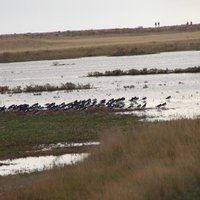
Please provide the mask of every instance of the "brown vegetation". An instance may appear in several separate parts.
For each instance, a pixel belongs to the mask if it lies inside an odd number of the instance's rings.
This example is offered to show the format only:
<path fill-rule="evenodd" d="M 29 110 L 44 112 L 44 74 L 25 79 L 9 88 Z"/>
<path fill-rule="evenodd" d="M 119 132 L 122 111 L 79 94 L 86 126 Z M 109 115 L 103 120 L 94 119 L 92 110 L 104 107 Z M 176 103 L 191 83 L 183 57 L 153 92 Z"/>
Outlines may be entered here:
<path fill-rule="evenodd" d="M 109 200 L 113 199 L 136 200 L 165 200 L 170 198 L 173 194 L 185 191 L 191 188 L 197 184 L 200 178 L 200 144 L 200 120 L 179 120 L 170 122 L 131 124 L 128 130 L 107 130 L 102 137 L 102 145 L 84 162 L 78 165 L 73 166 L 33 175 L 32 176 L 1 178 L 0 181 L 2 188 L 1 192 L 8 189 L 10 192 L 6 199 L 11 200 L 34 200 L 38 199 L 43 200 L 47 199 L 52 200 L 57 199 L 61 200 L 72 199 L 88 199 L 102 199 Z M 9 181 L 14 188 L 11 189 L 5 188 Z"/>
<path fill-rule="evenodd" d="M 164 69 L 160 69 L 154 68 L 150 69 L 144 68 L 140 70 L 136 69 L 131 69 L 127 71 L 124 71 L 119 69 L 111 71 L 105 71 L 105 73 L 99 72 L 94 72 L 88 73 L 88 77 L 92 77 L 107 76 L 115 76 L 132 75 L 144 75 L 161 74 L 171 74 L 188 73 L 200 73 L 200 66 L 196 67 L 191 67 L 183 69 L 179 68 L 173 69 L 167 69 L 169 68 Z"/>
<path fill-rule="evenodd" d="M 0 36 L 0 62 L 6 62 L 25 61 L 34 60 L 59 59 L 92 56 L 100 56 L 104 55 L 109 56 L 135 55 L 142 54 L 156 53 L 166 51 L 191 50 L 200 50 L 200 24 L 189 26 L 184 25 L 155 28 L 146 28 L 124 29 L 97 30 L 83 31 L 72 31 L 48 33 L 23 34 L 5 35 Z"/>
<path fill-rule="evenodd" d="M 41 92 L 49 92 L 53 91 L 68 90 L 78 90 L 87 89 L 91 89 L 91 85 L 89 84 L 84 85 L 80 84 L 76 84 L 69 82 L 65 83 L 62 83 L 61 86 L 54 86 L 49 84 L 41 85 L 32 85 L 26 86 L 26 87 L 22 89 L 21 86 L 17 86 L 11 89 L 7 86 L 0 86 L 0 94 L 11 93 L 22 93 Z"/>

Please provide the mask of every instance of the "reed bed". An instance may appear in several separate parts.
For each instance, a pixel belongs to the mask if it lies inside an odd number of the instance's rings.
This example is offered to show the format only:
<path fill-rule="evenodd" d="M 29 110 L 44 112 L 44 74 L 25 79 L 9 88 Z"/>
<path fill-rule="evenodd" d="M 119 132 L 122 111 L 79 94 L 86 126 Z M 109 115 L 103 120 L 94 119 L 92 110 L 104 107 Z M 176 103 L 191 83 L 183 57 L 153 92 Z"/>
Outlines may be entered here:
<path fill-rule="evenodd" d="M 4 199 L 13 200 L 34 200 L 38 199 L 43 200 L 53 200 L 57 199 L 62 200 L 72 199 L 88 200 L 92 199 L 117 200 L 169 200 L 174 194 L 178 194 L 191 189 L 198 184 L 200 177 L 200 119 L 195 120 L 182 120 L 166 122 L 144 123 L 139 123 L 129 124 L 129 131 L 121 129 L 108 129 L 101 135 L 101 146 L 96 149 L 86 161 L 77 165 L 72 166 L 45 172 L 41 174 L 36 174 L 29 177 L 16 178 L 11 179 L 21 185 L 14 190 Z"/>
<path fill-rule="evenodd" d="M 63 83 L 59 86 L 55 86 L 47 83 L 48 84 L 42 85 L 31 85 L 24 87 L 26 88 L 21 88 L 21 86 L 17 86 L 13 88 L 9 88 L 8 86 L 0 86 L 0 94 L 10 93 L 14 94 L 15 93 L 23 93 L 40 92 L 50 92 L 54 91 L 69 90 L 75 90 L 90 89 L 92 88 L 90 84 L 84 84 L 86 85 L 81 84 L 77 84 L 77 85 L 73 83 L 69 82 L 65 83 Z"/>
<path fill-rule="evenodd" d="M 160 69 L 154 68 L 150 69 L 144 68 L 140 70 L 138 69 L 131 69 L 127 71 L 124 71 L 119 69 L 111 71 L 105 71 L 104 73 L 100 72 L 94 72 L 88 73 L 88 77 L 92 77 L 107 76 L 115 76 L 132 75 L 146 75 L 163 74 L 172 74 L 189 73 L 200 73 L 200 66 L 194 66 L 196 67 L 191 67 L 184 69 L 179 68 L 173 69 L 167 69 L 169 68 L 164 69 Z"/>

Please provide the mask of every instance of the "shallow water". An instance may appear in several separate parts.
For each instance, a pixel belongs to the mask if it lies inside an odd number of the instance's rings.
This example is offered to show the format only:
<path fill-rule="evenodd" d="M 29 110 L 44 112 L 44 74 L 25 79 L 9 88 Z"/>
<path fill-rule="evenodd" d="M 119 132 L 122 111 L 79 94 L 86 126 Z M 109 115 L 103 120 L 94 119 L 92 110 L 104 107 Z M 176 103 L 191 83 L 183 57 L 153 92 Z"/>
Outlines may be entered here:
<path fill-rule="evenodd" d="M 65 165 L 71 165 L 84 160 L 84 159 L 88 157 L 88 153 L 83 153 L 81 154 L 67 154 L 60 156 L 46 156 L 34 157 L 22 158 L 10 160 L 4 160 L 0 161 L 0 176 L 4 176 L 11 175 L 29 173 L 33 172 L 37 172 L 45 170 L 54 168 L 55 167 L 61 167 Z"/>
<path fill-rule="evenodd" d="M 66 142 L 64 143 L 48 144 L 49 145 L 43 144 L 42 144 L 36 147 L 34 151 L 38 152 L 42 151 L 45 152 L 43 151 L 48 151 L 59 148 L 70 148 L 75 147 L 96 146 L 100 145 L 100 142 L 92 142 L 76 143 L 70 143 Z"/>
<path fill-rule="evenodd" d="M 24 62 L 0 64 L 0 85 L 16 86 L 19 85 L 24 86 L 32 84 L 41 84 L 50 83 L 59 84 L 63 82 L 67 82 L 71 81 L 76 82 L 81 82 L 85 79 L 79 79 L 79 77 L 86 76 L 90 72 L 98 71 L 103 72 L 107 70 L 121 69 L 124 70 L 135 68 L 137 69 L 148 68 L 160 68 L 164 69 L 167 68 L 171 69 L 192 67 L 200 65 L 200 51 L 184 51 L 180 52 L 173 52 L 156 54 L 144 55 L 133 56 L 111 57 L 92 57 L 86 58 L 72 59 L 58 60 L 58 63 L 65 65 L 55 66 L 52 64 L 56 61 L 42 61 Z"/>
<path fill-rule="evenodd" d="M 59 156 L 51 156 L 53 155 L 47 156 L 31 157 L 21 158 L 10 160 L 11 159 L 5 160 L 0 160 L 0 176 L 14 175 L 19 174 L 29 173 L 42 171 L 44 170 L 51 169 L 54 167 L 62 167 L 65 165 L 70 165 L 75 164 L 78 162 L 82 161 L 90 155 L 87 153 L 77 153 L 75 154 L 66 154 Z M 86 146 L 95 146 L 100 145 L 100 142 L 85 142 L 83 143 L 65 143 L 47 144 L 42 144 L 40 145 L 35 147 L 31 152 L 41 152 L 48 151 L 59 148 L 83 147 Z"/>
<path fill-rule="evenodd" d="M 129 99 L 134 96 L 138 96 L 140 99 L 147 96 L 147 108 L 152 108 L 141 112 L 133 112 L 139 114 L 144 114 L 153 119 L 162 119 L 166 120 L 184 117 L 197 117 L 200 113 L 200 74 L 176 74 L 135 76 L 101 77 L 84 77 L 90 72 L 111 70 L 119 68 L 125 70 L 133 68 L 141 69 L 145 67 L 148 68 L 184 68 L 198 66 L 200 65 L 200 51 L 187 51 L 183 52 L 175 52 L 147 55 L 134 56 L 112 57 L 97 57 L 62 60 L 57 61 L 66 65 L 57 66 L 53 66 L 53 61 L 42 61 L 4 64 L 0 64 L 0 85 L 7 85 L 11 87 L 19 85 L 23 87 L 32 84 L 44 84 L 48 83 L 58 85 L 62 83 L 69 82 L 85 84 L 89 83 L 95 88 L 90 90 L 77 90 L 69 92 L 64 91 L 50 92 L 44 92 L 39 95 L 34 95 L 33 93 L 21 94 L 10 94 L 0 95 L 0 106 L 4 105 L 8 106 L 12 104 L 21 104 L 25 103 L 32 104 L 37 103 L 42 104 L 54 102 L 58 104 L 64 102 L 68 103 L 77 100 L 82 100 L 90 98 L 97 98 L 98 100 L 125 97 L 126 99 L 125 104 L 129 106 Z M 165 110 L 155 109 L 156 105 L 166 102 L 167 104 Z M 168 95 L 173 96 L 169 102 L 165 99 Z M 125 88 L 128 86 L 135 86 L 132 88 Z M 138 103 L 142 103 L 140 100 Z"/>

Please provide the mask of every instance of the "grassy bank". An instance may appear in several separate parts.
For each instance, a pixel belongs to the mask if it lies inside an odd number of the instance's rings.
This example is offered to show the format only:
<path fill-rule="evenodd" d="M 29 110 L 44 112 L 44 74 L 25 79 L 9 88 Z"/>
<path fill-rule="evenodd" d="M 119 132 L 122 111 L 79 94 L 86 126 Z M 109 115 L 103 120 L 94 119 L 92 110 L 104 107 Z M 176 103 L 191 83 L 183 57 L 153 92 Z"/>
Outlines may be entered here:
<path fill-rule="evenodd" d="M 72 31 L 48 33 L 21 34 L 5 35 L 0 36 L 0 62 L 16 62 L 20 61 L 43 60 L 61 59 L 94 56 L 114 56 L 135 55 L 156 53 L 169 51 L 192 50 L 200 50 L 200 24 L 189 26 L 184 25 L 155 28 L 146 28 L 124 29 L 97 30 L 85 31 Z"/>
<path fill-rule="evenodd" d="M 156 200 L 171 200 L 175 194 L 183 194 L 198 185 L 200 177 L 200 173 L 199 169 L 200 165 L 200 120 L 182 120 L 167 122 L 143 123 L 128 123 L 122 120 L 127 118 L 123 116 L 119 121 L 115 121 L 115 127 L 108 127 L 100 135 L 101 146 L 93 152 L 87 160 L 81 164 L 38 174 L 27 176 L 20 176 L 0 178 L 1 193 L 6 192 L 10 194 L 3 199 L 14 200 L 34 200 L 38 199 L 42 200 L 60 199 L 58 200 L 75 199 L 88 199 L 107 199 Z M 122 129 L 117 126 L 120 122 L 124 125 Z"/>
<path fill-rule="evenodd" d="M 57 91 L 66 90 L 64 91 L 77 90 L 90 89 L 92 88 L 90 84 L 84 84 L 86 85 L 81 84 L 77 84 L 77 85 L 73 83 L 69 82 L 65 83 L 62 83 L 61 86 L 56 86 L 48 84 L 42 85 L 31 85 L 24 87 L 26 88 L 21 88 L 21 86 L 17 86 L 13 88 L 9 88 L 8 86 L 0 86 L 0 92 L 1 94 L 10 93 L 12 94 L 17 93 L 23 93 L 40 92 L 48 92 Z"/>
<path fill-rule="evenodd" d="M 200 73 L 200 66 L 196 67 L 191 67 L 184 69 L 177 68 L 175 69 L 160 69 L 154 68 L 150 69 L 144 68 L 140 70 L 136 69 L 131 69 L 127 71 L 124 71 L 119 69 L 111 71 L 105 71 L 104 73 L 98 72 L 94 72 L 88 73 L 88 77 L 92 77 L 107 76 L 115 76 L 132 75 L 145 75 L 162 74 L 172 74 L 189 73 Z"/>

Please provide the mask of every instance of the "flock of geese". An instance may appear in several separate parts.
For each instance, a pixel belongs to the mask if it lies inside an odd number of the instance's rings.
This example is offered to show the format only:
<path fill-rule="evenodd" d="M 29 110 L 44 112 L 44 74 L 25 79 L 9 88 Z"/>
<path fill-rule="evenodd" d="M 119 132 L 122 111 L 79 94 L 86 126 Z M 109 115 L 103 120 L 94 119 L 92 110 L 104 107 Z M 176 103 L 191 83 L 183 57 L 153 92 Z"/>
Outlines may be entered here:
<path fill-rule="evenodd" d="M 109 110 L 139 110 L 144 110 L 148 109 L 147 106 L 147 97 L 140 98 L 136 96 L 135 96 L 130 99 L 129 99 L 127 104 L 125 97 L 119 98 L 116 99 L 112 98 L 108 100 L 104 99 L 97 101 L 97 99 L 92 99 L 90 98 L 86 100 L 76 100 L 72 102 L 68 103 L 62 102 L 64 103 L 59 104 L 53 103 L 47 103 L 43 106 L 38 103 L 32 104 L 33 105 L 25 104 L 21 104 L 19 105 L 13 104 L 7 107 L 5 106 L 0 107 L 0 112 L 29 112 L 35 114 L 39 112 L 40 111 L 64 111 L 64 112 L 72 110 L 76 110 L 80 111 L 85 110 L 92 108 L 99 109 L 103 108 Z M 154 107 L 156 109 L 162 109 L 166 108 L 167 103 L 171 98 L 171 96 L 169 96 L 165 98 L 165 102 L 159 104 Z"/>

